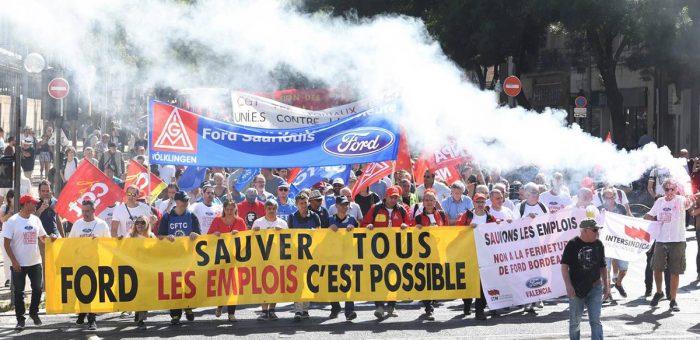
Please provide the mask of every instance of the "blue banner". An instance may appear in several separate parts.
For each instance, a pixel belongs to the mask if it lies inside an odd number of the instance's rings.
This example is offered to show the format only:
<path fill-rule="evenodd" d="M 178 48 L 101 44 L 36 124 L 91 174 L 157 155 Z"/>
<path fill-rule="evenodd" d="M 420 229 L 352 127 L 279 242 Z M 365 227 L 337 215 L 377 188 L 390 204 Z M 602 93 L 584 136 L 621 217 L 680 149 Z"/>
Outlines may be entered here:
<path fill-rule="evenodd" d="M 291 184 L 290 189 L 290 194 L 294 196 L 303 188 L 310 188 L 322 180 L 327 179 L 331 180 L 337 178 L 342 178 L 346 184 L 347 183 L 350 175 L 351 167 L 350 165 L 342 165 L 338 166 L 312 167 L 302 169 Z"/>
<path fill-rule="evenodd" d="M 188 166 L 184 171 L 178 183 L 179 189 L 183 191 L 190 191 L 200 186 L 204 180 L 206 175 L 207 167 Z"/>
<path fill-rule="evenodd" d="M 396 159 L 399 141 L 399 127 L 380 111 L 387 111 L 385 107 L 366 111 L 344 119 L 304 128 L 290 129 L 268 129 L 245 127 L 204 117 L 162 102 L 149 100 L 149 127 L 150 161 L 155 164 L 169 164 L 212 167 L 233 167 L 254 168 L 263 166 L 272 168 L 321 166 L 366 163 Z"/>
<path fill-rule="evenodd" d="M 260 172 L 260 168 L 245 168 L 237 175 L 235 187 L 238 192 L 242 192 L 248 185 Z"/>

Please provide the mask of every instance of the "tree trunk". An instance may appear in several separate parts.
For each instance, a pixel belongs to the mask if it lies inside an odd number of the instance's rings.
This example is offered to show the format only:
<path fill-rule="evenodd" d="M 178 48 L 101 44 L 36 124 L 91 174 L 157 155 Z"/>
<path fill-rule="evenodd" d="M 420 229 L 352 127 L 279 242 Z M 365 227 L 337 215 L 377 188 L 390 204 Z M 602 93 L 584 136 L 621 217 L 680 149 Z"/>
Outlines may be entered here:
<path fill-rule="evenodd" d="M 601 70 L 601 75 L 603 79 L 607 101 L 607 105 L 609 109 L 612 123 L 612 135 L 614 143 L 621 148 L 627 148 L 626 121 L 623 106 L 623 97 L 620 91 L 616 79 L 614 69 L 605 71 Z"/>
<path fill-rule="evenodd" d="M 474 68 L 474 72 L 476 73 L 478 80 L 480 90 L 484 90 L 486 86 L 486 81 L 485 79 L 486 75 L 484 71 L 482 69 L 480 65 L 475 65 Z"/>

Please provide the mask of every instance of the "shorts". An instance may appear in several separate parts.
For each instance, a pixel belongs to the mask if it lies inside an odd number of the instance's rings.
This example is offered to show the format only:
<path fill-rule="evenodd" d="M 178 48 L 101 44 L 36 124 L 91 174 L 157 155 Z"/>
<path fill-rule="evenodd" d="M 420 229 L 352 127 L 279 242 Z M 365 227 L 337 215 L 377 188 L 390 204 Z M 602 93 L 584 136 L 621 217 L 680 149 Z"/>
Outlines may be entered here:
<path fill-rule="evenodd" d="M 614 261 L 617 263 L 618 271 L 622 272 L 626 272 L 628 269 L 629 265 L 629 261 L 617 260 L 619 259 L 606 258 L 607 267 L 608 269 L 612 269 L 612 262 Z"/>
<path fill-rule="evenodd" d="M 50 162 L 52 157 L 51 158 L 51 154 L 48 152 L 41 152 L 38 157 L 40 162 Z"/>
<path fill-rule="evenodd" d="M 656 242 L 654 249 L 651 266 L 654 272 L 659 272 L 664 271 L 667 266 L 671 274 L 675 274 L 678 275 L 683 274 L 686 268 L 686 258 L 685 254 L 686 246 L 686 242 Z"/>

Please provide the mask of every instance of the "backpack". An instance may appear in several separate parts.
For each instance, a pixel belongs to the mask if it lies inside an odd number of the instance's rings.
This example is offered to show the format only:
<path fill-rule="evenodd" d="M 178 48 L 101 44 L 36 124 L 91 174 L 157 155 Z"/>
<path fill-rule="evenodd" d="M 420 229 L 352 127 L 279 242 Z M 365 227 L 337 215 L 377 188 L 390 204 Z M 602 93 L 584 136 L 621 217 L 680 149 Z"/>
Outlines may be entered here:
<path fill-rule="evenodd" d="M 446 214 L 443 210 L 436 210 L 436 213 L 438 213 L 443 222 L 447 224 L 444 225 L 448 225 L 449 222 L 448 221 Z M 422 221 L 422 217 L 420 216 L 426 216 L 427 219 L 427 214 L 425 214 L 425 210 L 423 210 L 421 214 L 417 216 L 414 217 L 414 222 L 415 220 L 417 225 L 418 223 L 418 221 L 416 221 L 420 218 Z"/>
<path fill-rule="evenodd" d="M 524 205 L 528 204 L 524 201 L 522 202 L 521 202 L 519 207 L 520 217 L 523 217 L 526 206 Z M 545 206 L 541 202 L 537 202 L 537 203 L 544 214 L 547 210 Z"/>

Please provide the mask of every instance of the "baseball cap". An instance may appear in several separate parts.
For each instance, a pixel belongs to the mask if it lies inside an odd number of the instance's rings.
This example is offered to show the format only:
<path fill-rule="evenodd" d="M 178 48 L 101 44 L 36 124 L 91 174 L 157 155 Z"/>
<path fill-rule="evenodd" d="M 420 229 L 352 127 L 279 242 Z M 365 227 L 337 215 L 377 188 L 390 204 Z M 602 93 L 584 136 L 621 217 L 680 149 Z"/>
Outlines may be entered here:
<path fill-rule="evenodd" d="M 278 188 L 290 188 L 290 184 L 286 182 L 283 182 L 278 185 Z"/>
<path fill-rule="evenodd" d="M 346 198 L 348 197 L 344 196 L 341 195 L 336 197 L 336 205 L 348 204 L 351 202 Z"/>
<path fill-rule="evenodd" d="M 179 191 L 175 194 L 174 199 L 174 200 L 178 201 L 182 201 L 186 202 L 189 201 L 190 198 L 186 192 L 182 191 Z"/>
<path fill-rule="evenodd" d="M 591 229 L 600 229 L 603 227 L 599 225 L 598 225 L 596 221 L 593 219 L 585 219 L 584 221 L 583 219 L 579 226 L 582 229 L 588 228 Z"/>
<path fill-rule="evenodd" d="M 487 196 L 482 193 L 476 193 L 474 196 L 473 201 L 476 201 L 481 200 L 486 201 L 487 198 L 485 197 Z"/>
<path fill-rule="evenodd" d="M 312 191 L 311 191 L 309 199 L 312 200 L 318 199 L 322 199 L 323 197 L 320 191 L 318 190 L 314 190 Z"/>
<path fill-rule="evenodd" d="M 26 195 L 22 195 L 19 200 L 19 204 L 22 205 L 32 202 L 32 203 L 37 204 L 41 202 L 33 196 L 29 194 L 24 194 Z"/>
<path fill-rule="evenodd" d="M 337 185 L 335 184 L 343 185 L 344 187 L 345 183 L 344 180 L 341 178 L 335 178 L 332 183 L 332 185 Z"/>
<path fill-rule="evenodd" d="M 397 196 L 401 196 L 401 188 L 396 186 L 392 186 L 388 188 L 387 189 L 385 195 L 386 197 Z"/>

